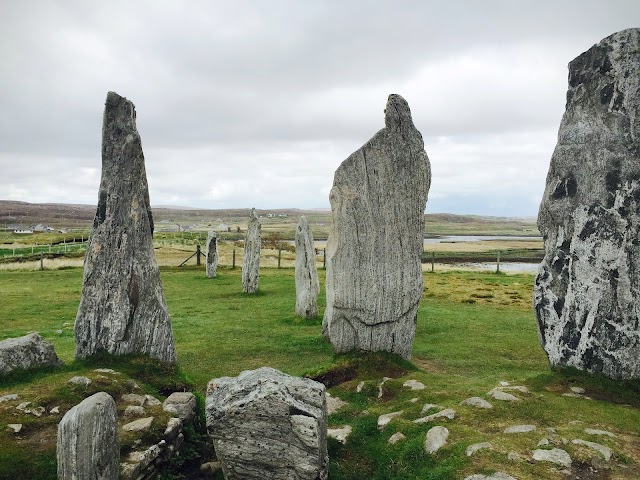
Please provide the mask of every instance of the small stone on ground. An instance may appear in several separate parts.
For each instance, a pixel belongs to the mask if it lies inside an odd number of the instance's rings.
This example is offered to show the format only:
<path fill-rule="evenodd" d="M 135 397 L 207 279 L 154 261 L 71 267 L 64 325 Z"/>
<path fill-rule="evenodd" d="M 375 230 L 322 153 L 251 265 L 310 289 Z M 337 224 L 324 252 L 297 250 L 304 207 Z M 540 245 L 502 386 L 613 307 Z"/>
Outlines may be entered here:
<path fill-rule="evenodd" d="M 472 397 L 467 399 L 460 402 L 460 405 L 464 405 L 471 406 L 484 409 L 489 409 L 493 408 L 492 404 L 485 400 L 479 397 Z"/>
<path fill-rule="evenodd" d="M 486 394 L 497 400 L 514 402 L 521 401 L 521 399 L 511 394 L 498 389 L 492 389 Z"/>
<path fill-rule="evenodd" d="M 411 380 L 408 380 L 403 383 L 403 387 L 407 387 L 411 389 L 412 390 L 422 390 L 426 388 L 424 384 L 414 379 L 409 379 Z"/>
<path fill-rule="evenodd" d="M 338 397 L 333 396 L 328 392 L 326 392 L 327 415 L 330 415 L 336 412 L 346 405 L 349 404 Z"/>
<path fill-rule="evenodd" d="M 148 418 L 143 418 L 129 423 L 123 426 L 123 431 L 130 431 L 134 432 L 145 431 L 149 429 L 153 423 L 154 417 L 146 417 Z"/>
<path fill-rule="evenodd" d="M 612 449 L 603 445 L 593 442 L 585 441 L 581 439 L 574 439 L 571 443 L 578 445 L 583 445 L 588 447 L 600 453 L 606 461 L 610 460 L 613 453 Z"/>
<path fill-rule="evenodd" d="M 388 444 L 389 444 L 393 445 L 406 438 L 406 436 L 400 432 L 395 432 L 388 440 Z"/>
<path fill-rule="evenodd" d="M 555 448 L 550 450 L 546 450 L 538 449 L 533 451 L 533 459 L 537 461 L 544 461 L 553 463 L 567 467 L 570 467 L 572 462 L 570 455 L 565 451 L 561 449 Z"/>
<path fill-rule="evenodd" d="M 19 433 L 22 429 L 23 425 L 21 424 L 8 424 L 8 428 L 11 429 L 14 434 L 17 433 Z"/>
<path fill-rule="evenodd" d="M 398 412 L 393 412 L 386 414 L 380 415 L 377 422 L 378 428 L 379 429 L 383 429 L 390 421 L 399 416 L 404 412 L 402 411 L 396 411 Z"/>
<path fill-rule="evenodd" d="M 507 427 L 503 432 L 509 434 L 514 433 L 526 433 L 537 430 L 535 425 L 517 425 L 515 426 Z"/>
<path fill-rule="evenodd" d="M 432 428 L 427 432 L 425 440 L 424 446 L 426 453 L 431 454 L 435 453 L 445 445 L 449 434 L 449 430 L 445 427 L 441 426 L 437 426 Z"/>
<path fill-rule="evenodd" d="M 479 474 L 475 474 L 467 477 L 463 480 L 516 480 L 515 478 L 503 472 L 497 472 L 489 475 Z"/>
<path fill-rule="evenodd" d="M 613 433 L 605 430 L 596 429 L 586 428 L 585 427 L 584 432 L 591 435 L 604 435 L 614 438 L 617 436 Z"/>
<path fill-rule="evenodd" d="M 426 423 L 431 422 L 437 419 L 443 418 L 452 419 L 455 417 L 455 410 L 451 409 L 452 408 L 448 408 L 441 411 L 428 416 L 417 419 L 412 422 L 415 423 Z"/>
<path fill-rule="evenodd" d="M 85 387 L 90 385 L 91 384 L 91 380 L 87 377 L 83 376 L 75 376 L 68 380 L 68 383 L 85 386 Z"/>
<path fill-rule="evenodd" d="M 473 455 L 479 451 L 483 449 L 488 449 L 492 448 L 492 444 L 489 442 L 482 442 L 480 443 L 473 444 L 469 446 L 468 446 L 465 452 L 468 457 Z"/>
<path fill-rule="evenodd" d="M 343 444 L 346 444 L 348 436 L 352 433 L 352 428 L 349 424 L 341 428 L 331 428 L 327 429 L 327 436 L 334 439 Z"/>

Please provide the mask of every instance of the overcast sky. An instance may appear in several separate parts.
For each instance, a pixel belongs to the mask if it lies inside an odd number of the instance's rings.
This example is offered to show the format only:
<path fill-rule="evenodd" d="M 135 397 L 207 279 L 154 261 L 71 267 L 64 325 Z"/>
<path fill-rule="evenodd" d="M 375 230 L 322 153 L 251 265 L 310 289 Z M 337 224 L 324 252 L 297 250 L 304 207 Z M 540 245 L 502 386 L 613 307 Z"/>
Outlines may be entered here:
<path fill-rule="evenodd" d="M 385 125 L 383 111 L 388 94 L 397 92 L 409 102 L 416 127 L 421 131 L 432 167 L 432 181 L 426 213 L 446 212 L 506 216 L 536 216 L 565 101 L 568 62 L 613 32 L 640 25 L 640 0 L 431 1 L 305 1 L 301 0 L 223 1 L 24 1 L 0 3 L 0 199 L 34 202 L 96 203 L 99 183 L 102 110 L 107 91 L 112 90 L 135 102 L 153 205 L 179 205 L 207 208 L 327 208 L 335 168 Z"/>

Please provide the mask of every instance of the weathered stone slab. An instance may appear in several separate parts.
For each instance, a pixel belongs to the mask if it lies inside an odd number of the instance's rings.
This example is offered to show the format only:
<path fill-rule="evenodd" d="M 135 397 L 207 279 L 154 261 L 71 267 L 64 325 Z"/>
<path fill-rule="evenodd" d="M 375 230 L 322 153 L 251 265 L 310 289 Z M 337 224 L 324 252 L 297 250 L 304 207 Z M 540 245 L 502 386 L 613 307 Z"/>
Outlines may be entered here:
<path fill-rule="evenodd" d="M 535 281 L 534 306 L 538 322 L 540 340 L 552 366 L 569 366 L 617 379 L 640 379 L 640 288 L 640 250 L 637 245 L 640 225 L 640 136 L 637 123 L 640 116 L 640 29 L 634 28 L 613 34 L 570 62 L 566 110 L 560 125 L 557 144 L 551 160 L 545 190 L 538 217 L 538 226 L 545 239 L 545 255 Z"/>
<path fill-rule="evenodd" d="M 208 234 L 206 246 L 206 276 L 209 278 L 213 278 L 217 276 L 218 256 L 218 251 L 217 234 L 213 231 L 209 231 Z"/>
<path fill-rule="evenodd" d="M 194 394 L 190 392 L 173 392 L 163 403 L 163 410 L 172 414 L 177 417 L 185 423 L 191 421 L 195 416 L 197 408 L 197 401 Z"/>
<path fill-rule="evenodd" d="M 537 461 L 544 461 L 554 463 L 566 467 L 570 467 L 572 463 L 572 460 L 569 454 L 564 450 L 558 448 L 554 448 L 550 450 L 537 449 L 533 451 L 532 458 Z"/>
<path fill-rule="evenodd" d="M 414 126 L 407 102 L 400 95 L 390 95 L 385 110 L 385 127 L 362 147 L 346 159 L 336 171 L 330 197 L 333 222 L 326 249 L 326 290 L 327 304 L 323 321 L 323 334 L 330 339 L 335 351 L 340 353 L 352 350 L 386 351 L 410 358 L 415 331 L 418 305 L 422 295 L 423 285 L 420 258 L 423 249 L 424 211 L 431 179 L 430 166 L 421 134 Z"/>
<path fill-rule="evenodd" d="M 64 415 L 58 426 L 57 441 L 57 478 L 61 480 L 92 479 L 117 479 L 119 474 L 119 459 L 120 451 L 119 446 L 116 404 L 111 396 L 104 392 L 98 392 L 72 408 Z"/>
<path fill-rule="evenodd" d="M 15 370 L 19 369 L 26 370 L 43 367 L 55 367 L 62 366 L 63 362 L 60 360 L 55 352 L 53 345 L 37 333 L 32 333 L 21 337 L 11 338 L 0 341 L 0 376 L 8 375 Z"/>
<path fill-rule="evenodd" d="M 244 252 L 242 272 L 242 278 L 243 292 L 248 293 L 255 293 L 258 289 L 261 240 L 260 233 L 261 229 L 261 225 L 259 221 L 254 208 L 252 208 L 244 246 Z"/>
<path fill-rule="evenodd" d="M 274 478 L 296 480 L 326 480 L 328 475 L 327 434 L 327 418 L 324 385 L 309 379 L 290 376 L 271 368 L 264 367 L 257 370 L 243 372 L 236 378 L 225 377 L 212 380 L 207 384 L 206 415 L 207 428 L 227 480 Z"/>
<path fill-rule="evenodd" d="M 305 216 L 301 216 L 296 229 L 295 242 L 296 249 L 295 266 L 296 306 L 296 315 L 309 319 L 316 317 L 318 314 L 317 297 L 319 292 L 319 284 L 316 263 L 316 259 L 313 235 L 311 229 Z"/>
<path fill-rule="evenodd" d="M 133 103 L 113 92 L 109 92 L 105 104 L 102 135 L 102 173 L 97 209 L 85 259 L 82 295 L 75 324 L 76 358 L 87 358 L 101 351 L 116 354 L 146 354 L 163 362 L 176 363 L 176 356 L 173 333 L 152 244 L 153 224 L 141 141 L 136 126 L 136 113 Z"/>

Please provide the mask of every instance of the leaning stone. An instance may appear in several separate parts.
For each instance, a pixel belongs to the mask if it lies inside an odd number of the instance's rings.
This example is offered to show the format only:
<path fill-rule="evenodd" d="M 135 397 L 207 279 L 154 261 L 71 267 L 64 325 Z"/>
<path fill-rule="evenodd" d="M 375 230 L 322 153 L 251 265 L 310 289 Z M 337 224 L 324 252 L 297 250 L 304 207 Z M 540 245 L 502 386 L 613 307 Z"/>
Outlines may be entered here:
<path fill-rule="evenodd" d="M 151 426 L 154 420 L 154 417 L 148 417 L 140 419 L 128 423 L 122 427 L 124 431 L 135 432 L 143 432 L 148 430 Z"/>
<path fill-rule="evenodd" d="M 57 478 L 62 480 L 81 479 L 117 479 L 119 472 L 119 460 L 120 450 L 119 446 L 116 404 L 111 396 L 103 392 L 99 392 L 85 399 L 79 404 L 70 409 L 63 417 L 58 426 L 57 443 Z"/>
<path fill-rule="evenodd" d="M 424 384 L 414 379 L 409 379 L 411 380 L 408 380 L 403 383 L 403 387 L 407 387 L 414 391 L 418 390 L 422 390 L 426 388 Z"/>
<path fill-rule="evenodd" d="M 617 436 L 613 433 L 605 430 L 596 429 L 586 428 L 585 427 L 584 432 L 591 435 L 604 435 L 614 438 Z"/>
<path fill-rule="evenodd" d="M 515 480 L 517 479 L 503 472 L 496 472 L 489 475 L 479 474 L 475 474 L 467 477 L 463 480 Z"/>
<path fill-rule="evenodd" d="M 465 453 L 468 457 L 473 455 L 479 451 L 483 449 L 489 449 L 493 448 L 492 444 L 489 442 L 483 442 L 479 443 L 473 444 L 466 448 Z"/>
<path fill-rule="evenodd" d="M 530 432 L 535 431 L 537 427 L 534 425 L 515 425 L 517 426 L 513 426 L 505 428 L 504 433 L 508 434 L 517 433 L 526 433 Z"/>
<path fill-rule="evenodd" d="M 348 436 L 352 433 L 352 426 L 347 425 L 341 428 L 333 428 L 327 429 L 327 437 L 332 438 L 343 444 L 346 444 Z"/>
<path fill-rule="evenodd" d="M 82 376 L 74 376 L 66 383 L 72 383 L 70 384 L 80 385 L 86 387 L 88 387 L 92 382 L 88 377 Z"/>
<path fill-rule="evenodd" d="M 572 367 L 616 379 L 640 379 L 640 331 L 636 306 L 640 301 L 640 257 L 637 253 L 637 232 L 640 227 L 640 140 L 637 121 L 640 116 L 640 54 L 640 28 L 631 28 L 610 35 L 569 63 L 569 82 L 565 112 L 559 128 L 558 141 L 551 160 L 545 189 L 538 216 L 538 227 L 544 238 L 545 254 L 534 284 L 534 307 L 538 323 L 540 341 L 553 367 Z"/>
<path fill-rule="evenodd" d="M 406 437 L 405 435 L 400 432 L 396 432 L 389 438 L 387 443 L 393 445 L 405 439 Z"/>
<path fill-rule="evenodd" d="M 491 409 L 493 408 L 492 404 L 485 400 L 479 397 L 472 397 L 462 401 L 459 405 L 473 406 L 473 407 L 485 409 Z"/>
<path fill-rule="evenodd" d="M 20 432 L 22 430 L 23 426 L 23 424 L 8 424 L 8 428 L 15 434 Z"/>
<path fill-rule="evenodd" d="M 380 415 L 378 418 L 377 423 L 378 429 L 383 429 L 394 419 L 402 415 L 403 411 L 395 411 L 397 412 L 393 412 L 386 414 Z"/>
<path fill-rule="evenodd" d="M 6 394 L 8 395 L 0 396 L 0 403 L 2 403 L 8 401 L 16 400 L 20 397 L 19 396 L 18 394 Z"/>
<path fill-rule="evenodd" d="M 316 258 L 313 234 L 305 216 L 301 216 L 296 229 L 295 239 L 296 255 L 295 259 L 296 315 L 309 319 L 316 317 L 318 314 L 317 297 L 319 293 L 319 283 L 316 264 Z"/>
<path fill-rule="evenodd" d="M 440 426 L 435 426 L 427 432 L 424 444 L 424 448 L 427 454 L 431 454 L 435 453 L 446 444 L 449 435 L 449 431 L 447 428 Z"/>
<path fill-rule="evenodd" d="M 514 402 L 521 401 L 521 399 L 511 394 L 498 389 L 492 389 L 486 394 L 497 400 Z"/>
<path fill-rule="evenodd" d="M 7 375 L 16 370 L 26 370 L 44 367 L 61 367 L 63 363 L 56 354 L 53 345 L 37 333 L 32 333 L 21 337 L 11 338 L 0 341 L 0 377 Z"/>
<path fill-rule="evenodd" d="M 163 410 L 166 411 L 179 418 L 185 423 L 190 421 L 195 417 L 197 406 L 197 401 L 193 393 L 189 392 L 174 392 L 163 402 Z"/>
<path fill-rule="evenodd" d="M 244 371 L 236 378 L 224 377 L 211 380 L 207 386 L 206 407 L 206 417 L 207 429 L 227 480 L 243 479 L 285 478 L 295 480 L 326 480 L 328 475 L 327 432 L 327 417 L 324 385 L 310 379 L 290 376 L 271 368 L 264 367 L 253 371 Z"/>
<path fill-rule="evenodd" d="M 610 448 L 600 444 L 579 439 L 574 439 L 571 443 L 578 445 L 583 445 L 588 447 L 596 451 L 601 454 L 606 461 L 610 460 L 613 454 L 613 450 Z"/>
<path fill-rule="evenodd" d="M 213 278 L 217 276 L 218 256 L 218 241 L 216 232 L 213 231 L 209 231 L 208 234 L 206 246 L 206 276 L 209 278 Z"/>
<path fill-rule="evenodd" d="M 76 358 L 86 358 L 102 351 L 114 354 L 146 354 L 163 362 L 176 363 L 173 333 L 153 248 L 152 237 L 154 228 L 140 136 L 136 128 L 136 115 L 133 103 L 113 92 L 109 92 L 105 104 L 102 134 L 102 175 L 98 198 L 98 206 L 85 257 L 82 294 L 75 324 Z"/>
<path fill-rule="evenodd" d="M 455 410 L 451 409 L 452 408 L 448 408 L 431 415 L 414 420 L 413 423 L 426 423 L 431 422 L 435 420 L 443 418 L 452 419 L 455 417 Z"/>
<path fill-rule="evenodd" d="M 348 404 L 348 403 L 337 397 L 332 396 L 329 392 L 326 393 L 327 414 L 330 415 L 336 412 Z"/>
<path fill-rule="evenodd" d="M 182 419 L 175 417 L 171 417 L 167 423 L 167 426 L 164 432 L 164 439 L 168 442 L 172 441 L 181 432 L 183 425 Z"/>
<path fill-rule="evenodd" d="M 134 406 L 131 405 L 127 406 L 124 412 L 124 416 L 127 417 L 143 417 L 146 413 L 143 407 L 141 406 Z"/>
<path fill-rule="evenodd" d="M 243 292 L 248 293 L 254 293 L 258 290 L 259 276 L 259 269 L 261 240 L 260 235 L 261 225 L 259 221 L 254 208 L 252 208 L 246 235 L 244 247 L 244 253 L 242 271 L 242 278 Z"/>
<path fill-rule="evenodd" d="M 333 221 L 326 248 L 326 307 L 323 322 L 323 335 L 331 341 L 335 351 L 339 353 L 355 350 L 392 352 L 410 360 L 416 325 L 417 311 L 423 291 L 423 280 L 420 259 L 423 248 L 424 212 L 431 179 L 430 166 L 421 134 L 414 126 L 408 104 L 400 95 L 391 94 L 388 99 L 385 111 L 385 127 L 364 145 L 345 160 L 336 171 L 330 197 Z"/>
<path fill-rule="evenodd" d="M 572 462 L 570 455 L 565 451 L 561 449 L 556 448 L 549 450 L 538 449 L 533 451 L 533 459 L 537 461 L 544 461 L 554 463 L 566 467 L 570 467 Z"/>

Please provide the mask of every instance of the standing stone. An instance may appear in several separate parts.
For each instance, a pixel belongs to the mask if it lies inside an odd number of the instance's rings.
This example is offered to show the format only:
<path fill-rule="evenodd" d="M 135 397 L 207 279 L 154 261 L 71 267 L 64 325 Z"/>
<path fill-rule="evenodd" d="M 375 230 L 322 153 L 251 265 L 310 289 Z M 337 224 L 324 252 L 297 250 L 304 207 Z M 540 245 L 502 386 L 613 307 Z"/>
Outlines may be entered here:
<path fill-rule="evenodd" d="M 301 216 L 296 229 L 295 243 L 296 249 L 295 272 L 296 298 L 296 315 L 310 319 L 318 315 L 317 297 L 319 292 L 319 284 L 317 272 L 315 249 L 313 235 L 310 227 L 305 216 Z"/>
<path fill-rule="evenodd" d="M 410 359 L 417 318 L 417 312 L 423 289 L 423 282 L 420 259 L 423 248 L 424 212 L 431 179 L 430 165 L 420 132 L 414 127 L 408 103 L 400 96 L 391 94 L 385 110 L 385 127 L 361 148 L 347 158 L 336 171 L 330 196 L 333 224 L 327 243 L 326 284 L 327 304 L 323 321 L 323 334 L 328 337 L 337 353 L 358 349 L 369 351 L 388 351 Z"/>
<path fill-rule="evenodd" d="M 9 374 L 16 370 L 27 370 L 35 368 L 48 367 L 59 367 L 64 364 L 58 357 L 54 350 L 54 346 L 37 333 L 32 333 L 21 337 L 11 338 L 0 341 L 0 376 L 4 376 Z"/>
<path fill-rule="evenodd" d="M 112 397 L 104 392 L 98 392 L 82 401 L 67 412 L 58 425 L 57 442 L 57 479 L 62 480 L 92 479 L 117 480 L 119 473 L 119 458 L 120 450 L 118 436 L 117 414 L 116 405 Z"/>
<path fill-rule="evenodd" d="M 217 235 L 215 231 L 209 231 L 207 240 L 206 249 L 206 277 L 211 278 L 216 277 L 217 273 L 218 258 Z"/>
<path fill-rule="evenodd" d="M 255 293 L 258 289 L 261 240 L 260 234 L 261 226 L 254 208 L 252 208 L 245 241 L 242 274 L 243 293 Z"/>
<path fill-rule="evenodd" d="M 309 379 L 290 376 L 271 368 L 264 367 L 253 371 L 244 371 L 236 378 L 224 377 L 212 380 L 208 383 L 206 401 L 206 423 L 217 457 L 221 463 L 226 480 L 243 479 L 322 480 L 328 479 L 327 428 L 327 416 L 324 385 Z"/>
<path fill-rule="evenodd" d="M 76 358 L 86 358 L 100 351 L 116 354 L 145 354 L 168 363 L 176 363 L 174 339 L 152 243 L 153 225 L 141 140 L 136 128 L 136 115 L 133 103 L 113 92 L 108 92 L 103 119 L 102 144 L 102 173 L 97 210 L 85 259 L 82 295 L 75 325 Z"/>
<path fill-rule="evenodd" d="M 569 366 L 617 379 L 640 379 L 640 253 L 638 236 L 640 229 L 640 71 L 640 29 L 634 28 L 615 33 L 570 62 L 566 110 L 560 125 L 557 145 L 553 154 L 538 218 L 538 227 L 544 237 L 545 255 L 534 284 L 534 306 L 539 328 L 539 337 L 552 366 Z"/>

